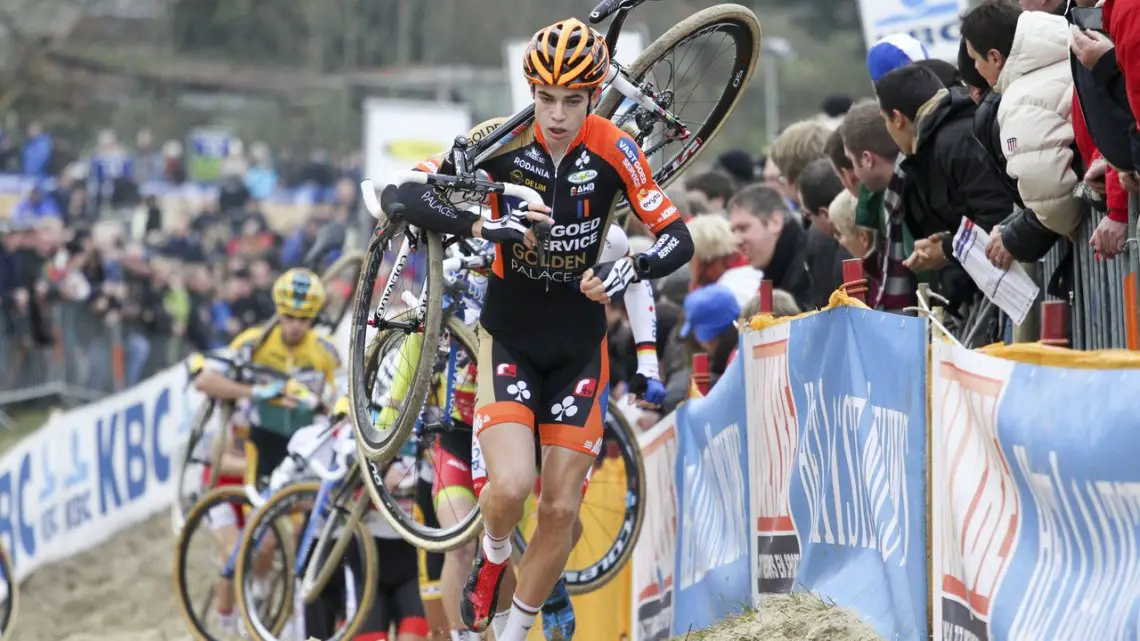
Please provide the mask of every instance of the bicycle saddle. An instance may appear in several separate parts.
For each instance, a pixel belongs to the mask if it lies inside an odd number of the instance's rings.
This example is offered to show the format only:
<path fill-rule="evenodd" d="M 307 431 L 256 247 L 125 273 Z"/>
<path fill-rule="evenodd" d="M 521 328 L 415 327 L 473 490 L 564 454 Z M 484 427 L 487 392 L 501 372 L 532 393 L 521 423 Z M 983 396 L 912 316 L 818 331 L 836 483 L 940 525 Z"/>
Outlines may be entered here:
<path fill-rule="evenodd" d="M 589 23 L 596 24 L 604 20 L 621 9 L 630 10 L 648 0 L 604 0 L 593 9 L 589 15 Z"/>

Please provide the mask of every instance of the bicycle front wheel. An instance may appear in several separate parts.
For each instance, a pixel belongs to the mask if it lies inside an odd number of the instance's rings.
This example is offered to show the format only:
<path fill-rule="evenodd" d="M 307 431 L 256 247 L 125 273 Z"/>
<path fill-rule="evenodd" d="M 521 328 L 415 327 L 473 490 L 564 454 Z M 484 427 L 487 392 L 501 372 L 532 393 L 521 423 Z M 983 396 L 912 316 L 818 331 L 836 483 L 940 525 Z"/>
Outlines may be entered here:
<path fill-rule="evenodd" d="M 563 574 L 570 594 L 585 594 L 598 589 L 615 578 L 630 558 L 639 536 L 645 516 L 644 469 L 642 454 L 632 427 L 620 412 L 608 411 L 602 450 L 591 473 L 590 481 L 578 514 L 584 531 L 572 551 Z M 522 521 L 513 534 L 514 551 L 519 560 L 527 546 L 527 541 L 537 526 L 538 492 L 528 502 Z"/>
<path fill-rule="evenodd" d="M 434 359 L 430 357 L 438 343 L 442 322 L 442 245 L 438 234 L 411 231 L 400 219 L 388 219 L 378 225 L 368 247 L 354 300 L 348 371 L 348 393 L 352 409 L 350 415 L 360 449 L 371 460 L 384 462 L 393 457 L 406 440 L 418 418 L 429 390 Z M 404 339 L 392 367 L 393 376 L 387 388 L 386 401 L 375 415 L 370 410 L 373 390 L 365 375 L 366 348 L 369 343 L 370 326 L 379 332 L 392 331 L 401 333 Z M 377 283 L 382 286 L 378 300 L 373 301 Z M 386 267 L 383 278 L 378 279 L 382 267 Z"/>
<path fill-rule="evenodd" d="M 390 491 L 384 482 L 385 474 L 382 466 L 363 458 L 364 464 L 362 478 L 374 505 L 383 517 L 404 540 L 426 551 L 440 553 L 454 550 L 475 538 L 482 529 L 482 518 L 472 494 L 469 501 L 443 494 L 434 499 L 430 495 L 432 481 L 443 473 L 443 462 L 435 458 L 425 437 L 416 446 L 416 462 L 406 467 L 406 475 L 396 486 L 417 492 L 417 503 L 424 504 L 424 510 L 431 506 L 437 517 L 442 514 L 451 525 L 444 528 L 439 522 L 429 523 L 422 511 L 409 508 L 408 502 Z M 473 332 L 452 315 L 446 322 L 448 350 L 457 350 L 457 358 L 468 359 L 474 365 L 477 357 L 477 340 Z M 471 430 L 454 424 L 441 429 L 452 431 L 447 438 L 471 440 Z M 465 381 L 439 382 L 440 389 L 456 389 Z M 435 433 L 432 438 L 444 438 L 443 433 Z"/>
<path fill-rule="evenodd" d="M 638 105 L 617 113 L 626 97 L 615 90 L 608 90 L 595 112 L 631 131 L 650 162 L 655 181 L 663 189 L 669 186 L 709 145 L 738 104 L 749 82 L 760 54 L 761 36 L 759 23 L 751 9 L 735 4 L 721 4 L 699 11 L 676 25 L 656 40 L 633 62 L 625 74 L 632 82 L 686 126 L 691 134 L 683 139 L 677 137 L 671 124 L 665 122 L 656 114 Z M 623 199 L 617 207 L 628 209 L 628 203 Z"/>
<path fill-rule="evenodd" d="M 235 580 L 238 604 L 247 632 L 261 641 L 277 641 L 282 635 L 281 630 L 262 618 L 258 602 L 260 597 L 254 589 L 255 583 L 252 579 L 256 573 L 259 551 L 270 532 L 303 532 L 320 488 L 319 482 L 303 482 L 287 486 L 276 493 L 253 515 L 243 536 L 236 566 Z M 350 538 L 358 553 L 364 576 L 353 576 L 352 588 L 356 590 L 355 609 L 346 606 L 343 623 L 332 636 L 321 641 L 340 641 L 352 638 L 363 625 L 375 598 L 375 589 L 379 575 L 379 564 L 375 545 L 366 525 L 358 519 L 340 532 L 339 536 Z M 290 536 L 290 542 L 285 545 L 295 556 L 300 536 Z M 301 580 L 290 571 L 289 584 L 294 585 Z M 315 555 L 310 554 L 309 558 L 304 560 L 303 574 Z M 291 601 L 286 609 L 289 618 L 294 620 Z"/>

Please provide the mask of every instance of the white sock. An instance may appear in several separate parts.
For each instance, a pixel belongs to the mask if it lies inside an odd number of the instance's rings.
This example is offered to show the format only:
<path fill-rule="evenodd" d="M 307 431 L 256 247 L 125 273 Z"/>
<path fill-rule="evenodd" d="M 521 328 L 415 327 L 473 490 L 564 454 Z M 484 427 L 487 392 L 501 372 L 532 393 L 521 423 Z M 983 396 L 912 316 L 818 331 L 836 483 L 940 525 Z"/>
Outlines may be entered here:
<path fill-rule="evenodd" d="M 506 628 L 502 637 L 497 641 L 525 641 L 540 609 L 521 603 L 516 597 L 513 602 Z"/>
<path fill-rule="evenodd" d="M 491 625 L 496 641 L 503 639 L 511 610 L 508 609 L 495 614 L 492 619 Z"/>
<path fill-rule="evenodd" d="M 218 625 L 225 634 L 230 634 L 236 631 L 238 627 L 237 614 L 232 611 L 228 613 L 216 612 Z"/>
<path fill-rule="evenodd" d="M 509 534 L 502 539 L 494 539 L 488 533 L 484 533 L 482 544 L 484 554 L 486 559 L 493 564 L 500 565 L 506 562 L 510 559 L 512 552 L 512 546 Z"/>
<path fill-rule="evenodd" d="M 450 632 L 452 641 L 480 641 L 479 634 L 469 629 L 454 629 Z"/>

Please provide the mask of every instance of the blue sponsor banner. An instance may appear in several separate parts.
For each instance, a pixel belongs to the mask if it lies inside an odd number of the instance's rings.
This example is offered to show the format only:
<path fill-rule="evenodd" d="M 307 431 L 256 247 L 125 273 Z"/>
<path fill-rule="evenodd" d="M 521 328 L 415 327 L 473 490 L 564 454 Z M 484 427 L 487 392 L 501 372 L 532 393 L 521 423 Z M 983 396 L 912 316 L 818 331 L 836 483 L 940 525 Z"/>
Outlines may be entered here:
<path fill-rule="evenodd" d="M 43 564 L 66 557 L 96 545 L 118 531 L 169 505 L 172 495 L 180 424 L 187 412 L 186 376 L 184 368 L 176 365 L 129 390 L 52 418 L 48 424 L 19 443 L 0 459 L 0 542 L 10 551 L 18 581 Z"/>
<path fill-rule="evenodd" d="M 792 321 L 787 351 L 789 381 L 799 428 L 797 454 L 790 478 L 790 508 L 801 551 L 793 589 L 815 592 L 859 613 L 887 640 L 927 640 L 927 590 L 925 537 L 926 365 L 927 341 L 925 320 L 848 307 L 843 307 Z"/>
<path fill-rule="evenodd" d="M 675 484 L 678 500 L 678 522 L 674 580 L 678 590 L 672 633 L 683 636 L 691 629 L 703 629 L 730 615 L 750 606 L 750 534 L 747 516 L 750 501 L 748 492 L 745 389 L 742 359 L 737 356 L 705 398 L 688 401 L 677 410 L 677 433 L 678 449 Z"/>
<path fill-rule="evenodd" d="M 1140 465 L 1140 418 L 1134 393 L 1140 389 L 1140 370 L 1079 370 L 1016 364 L 1012 370 L 998 404 L 996 433 L 1002 456 L 991 465 L 995 472 L 1011 474 L 1017 489 L 1017 507 L 1012 526 L 988 538 L 993 557 L 1008 556 L 1006 572 L 996 574 L 1000 582 L 989 608 L 992 617 L 988 634 L 978 635 L 984 639 L 1140 639 Z M 1013 533 L 1011 552 L 1002 553 L 1002 543 Z"/>

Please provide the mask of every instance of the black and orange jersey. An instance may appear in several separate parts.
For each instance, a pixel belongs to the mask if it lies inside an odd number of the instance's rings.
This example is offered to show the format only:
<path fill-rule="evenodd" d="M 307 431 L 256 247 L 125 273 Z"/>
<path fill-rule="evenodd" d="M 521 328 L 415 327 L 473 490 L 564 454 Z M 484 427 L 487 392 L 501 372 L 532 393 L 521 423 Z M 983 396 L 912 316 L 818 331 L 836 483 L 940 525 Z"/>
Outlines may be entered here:
<path fill-rule="evenodd" d="M 520 243 L 498 244 L 480 323 L 488 332 L 525 338 L 537 334 L 599 342 L 606 331 L 604 307 L 580 294 L 579 283 L 582 274 L 598 262 L 615 205 L 622 194 L 631 203 L 633 212 L 655 233 L 680 218 L 676 208 L 654 181 L 651 168 L 635 140 L 610 121 L 597 115 L 589 115 L 562 159 L 556 165 L 536 123 L 531 125 L 476 168 L 486 172 L 492 180 L 520 184 L 534 189 L 552 211 L 553 224 L 544 257 Z M 492 217 L 497 218 L 519 204 L 514 199 L 491 197 Z M 476 126 L 468 136 L 476 141 L 506 119 L 496 119 Z M 420 170 L 439 171 L 439 157 L 420 164 Z"/>

